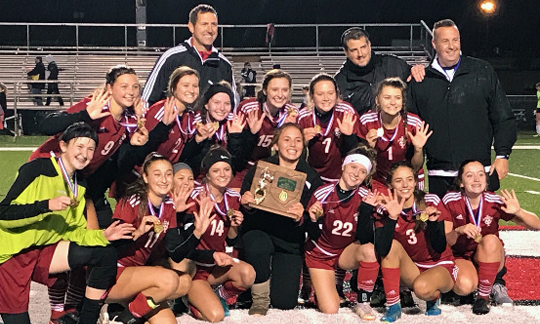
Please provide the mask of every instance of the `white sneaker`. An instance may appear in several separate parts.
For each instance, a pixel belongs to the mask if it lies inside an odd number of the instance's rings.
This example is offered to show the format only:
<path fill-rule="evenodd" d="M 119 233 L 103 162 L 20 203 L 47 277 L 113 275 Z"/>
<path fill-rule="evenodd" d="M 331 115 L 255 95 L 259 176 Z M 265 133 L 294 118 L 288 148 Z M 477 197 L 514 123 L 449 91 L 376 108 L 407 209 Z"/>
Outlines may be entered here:
<path fill-rule="evenodd" d="M 507 306 L 512 306 L 513 304 L 513 300 L 508 296 L 507 292 L 507 288 L 503 285 L 499 283 L 495 283 L 492 288 L 491 297 L 494 303 L 498 305 Z"/>
<path fill-rule="evenodd" d="M 107 307 L 102 307 L 101 309 L 99 318 L 97 324 L 125 324 L 116 320 L 117 316 L 116 316 L 112 319 L 109 318 Z"/>

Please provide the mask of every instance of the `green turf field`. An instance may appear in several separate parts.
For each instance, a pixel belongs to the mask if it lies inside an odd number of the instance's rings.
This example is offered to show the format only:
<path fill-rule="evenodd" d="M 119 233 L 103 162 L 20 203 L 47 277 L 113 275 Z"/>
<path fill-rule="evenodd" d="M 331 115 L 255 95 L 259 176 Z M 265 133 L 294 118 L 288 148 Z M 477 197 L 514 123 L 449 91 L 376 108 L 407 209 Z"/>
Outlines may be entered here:
<path fill-rule="evenodd" d="M 534 212 L 540 216 L 540 169 L 537 164 L 540 160 L 540 138 L 533 138 L 531 132 L 520 135 L 515 147 L 524 146 L 536 146 L 536 148 L 526 149 L 521 149 L 515 148 L 510 159 L 510 173 L 532 178 L 528 179 L 516 176 L 509 175 L 501 181 L 501 187 L 515 190 L 523 208 Z M 13 152 L 11 151 L 0 151 L 0 199 L 4 198 L 14 179 L 18 169 L 28 158 L 31 153 L 30 151 Z M 41 136 L 28 136 L 18 137 L 14 140 L 12 137 L 0 136 L 0 148 L 5 147 L 35 147 L 44 142 L 48 138 Z"/>

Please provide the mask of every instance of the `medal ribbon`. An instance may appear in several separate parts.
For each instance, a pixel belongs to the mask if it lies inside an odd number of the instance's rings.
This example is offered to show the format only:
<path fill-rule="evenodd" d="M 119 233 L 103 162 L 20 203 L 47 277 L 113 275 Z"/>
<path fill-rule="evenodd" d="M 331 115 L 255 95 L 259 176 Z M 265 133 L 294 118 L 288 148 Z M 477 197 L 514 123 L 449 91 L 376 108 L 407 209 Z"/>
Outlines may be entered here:
<path fill-rule="evenodd" d="M 282 108 L 278 109 L 278 119 L 276 123 L 277 124 L 276 128 L 279 128 L 284 122 L 287 116 L 288 116 L 288 112 L 285 112 L 286 108 L 283 108 L 287 106 L 285 104 Z M 263 105 L 263 110 L 266 114 L 266 117 L 269 119 L 272 124 L 274 124 L 274 118 L 270 112 L 267 106 L 266 101 Z"/>
<path fill-rule="evenodd" d="M 216 200 L 214 195 L 211 192 L 208 186 L 208 184 L 206 184 L 206 190 L 209 194 L 212 199 L 214 200 L 215 204 L 215 208 L 217 212 L 223 216 L 225 216 L 228 214 L 226 213 L 229 209 L 229 206 L 226 197 L 226 193 L 223 194 L 223 199 L 225 206 L 225 213 L 219 206 L 219 205 Z"/>
<path fill-rule="evenodd" d="M 152 203 L 148 199 L 148 207 L 149 211 L 152 216 L 156 216 Z M 159 210 L 159 215 L 156 217 L 159 219 L 161 219 L 162 214 L 163 215 L 164 208 L 164 204 L 163 201 L 160 205 Z"/>
<path fill-rule="evenodd" d="M 319 133 L 326 137 L 329 133 L 331 128 L 332 128 L 334 117 L 335 110 L 333 110 L 332 113 L 332 115 L 330 119 L 324 132 L 324 134 L 320 132 Z M 313 124 L 315 128 L 317 125 L 316 119 L 317 120 L 315 111 L 314 110 L 312 115 L 313 117 Z M 315 107 L 314 109 L 316 109 Z"/>
<path fill-rule="evenodd" d="M 337 184 L 334 186 L 334 190 L 332 191 L 327 195 L 326 195 L 322 201 L 320 201 L 321 205 L 333 203 L 340 203 L 348 199 L 354 195 L 358 190 L 359 187 L 358 187 L 351 192 L 348 196 L 342 199 L 336 201 L 332 201 L 326 202 L 327 199 L 331 194 L 333 192 L 338 188 L 336 187 L 340 184 Z"/>
<path fill-rule="evenodd" d="M 394 133 L 390 139 L 386 139 L 385 136 L 385 132 L 383 132 L 383 136 L 380 138 L 384 141 L 390 142 L 390 143 L 394 141 L 394 140 L 397 135 L 399 127 L 399 125 L 395 127 Z M 384 131 L 384 128 L 385 130 L 383 123 L 382 124 L 382 119 L 380 113 L 379 114 L 379 122 Z M 401 120 L 401 117 L 400 118 Z"/>
<path fill-rule="evenodd" d="M 70 191 L 73 195 L 73 198 L 76 200 L 78 196 L 78 183 L 76 174 L 76 170 L 74 173 L 73 178 L 73 182 L 69 175 L 66 169 L 61 157 L 58 157 L 58 163 L 62 173 L 64 179 L 67 184 Z"/>
<path fill-rule="evenodd" d="M 480 198 L 480 203 L 479 201 L 478 209 L 476 215 L 474 214 L 472 206 L 468 197 L 465 194 L 465 201 L 469 214 L 469 216 L 474 225 L 476 225 L 479 229 L 480 227 L 480 223 L 482 218 L 483 200 L 483 193 Z"/>

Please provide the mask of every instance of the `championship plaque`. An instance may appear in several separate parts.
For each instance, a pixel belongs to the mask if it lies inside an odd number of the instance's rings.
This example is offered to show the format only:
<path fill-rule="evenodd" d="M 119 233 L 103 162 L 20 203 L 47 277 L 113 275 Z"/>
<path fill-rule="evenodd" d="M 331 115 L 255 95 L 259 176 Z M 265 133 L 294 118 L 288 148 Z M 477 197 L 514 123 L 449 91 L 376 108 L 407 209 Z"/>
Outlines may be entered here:
<path fill-rule="evenodd" d="M 307 175 L 305 173 L 281 167 L 278 165 L 262 161 L 258 161 L 250 192 L 254 195 L 255 203 L 250 204 L 250 207 L 278 214 L 283 216 L 295 218 L 295 216 L 287 212 L 290 207 L 301 200 L 301 198 Z"/>

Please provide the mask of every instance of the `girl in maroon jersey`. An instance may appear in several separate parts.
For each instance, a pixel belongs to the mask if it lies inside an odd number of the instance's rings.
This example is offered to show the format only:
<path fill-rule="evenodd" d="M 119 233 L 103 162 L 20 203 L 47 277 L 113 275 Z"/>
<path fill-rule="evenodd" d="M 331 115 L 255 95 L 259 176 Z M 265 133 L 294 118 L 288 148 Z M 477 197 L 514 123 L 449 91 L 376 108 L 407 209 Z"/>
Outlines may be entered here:
<path fill-rule="evenodd" d="M 247 289 L 253 284 L 255 277 L 255 272 L 252 266 L 247 263 L 231 257 L 225 253 L 226 245 L 232 246 L 238 234 L 238 229 L 243 220 L 243 214 L 239 211 L 240 203 L 240 194 L 228 187 L 233 175 L 231 161 L 233 157 L 223 148 L 217 146 L 210 149 L 200 165 L 206 174 L 202 185 L 195 188 L 188 203 L 192 203 L 196 205 L 188 209 L 182 222 L 184 228 L 191 229 L 193 222 L 193 211 L 198 209 L 199 200 L 209 196 L 213 202 L 212 217 L 209 227 L 198 236 L 198 244 L 195 251 L 187 257 L 195 262 L 196 268 L 192 286 L 187 295 L 192 313 L 196 318 L 211 322 L 217 322 L 222 321 L 224 317 L 229 315 L 227 299 L 236 296 Z"/>
<path fill-rule="evenodd" d="M 391 164 L 397 161 L 409 161 L 417 173 L 419 170 L 420 184 L 419 189 L 423 190 L 423 147 L 432 133 L 429 129 L 429 125 L 425 124 L 417 115 L 407 112 L 406 105 L 406 84 L 399 78 L 387 78 L 379 84 L 375 99 L 376 103 L 375 111 L 366 112 L 360 118 L 360 136 L 368 141 L 369 145 L 377 150 L 377 170 L 373 177 L 373 188 L 387 194 L 386 181 Z"/>
<path fill-rule="evenodd" d="M 298 123 L 302 127 L 309 151 L 308 163 L 320 174 L 322 181 L 336 183 L 340 180 L 342 160 L 345 154 L 357 145 L 358 141 L 356 136 L 360 135 L 357 122 L 358 116 L 354 108 L 348 103 L 339 101 L 339 92 L 337 84 L 333 77 L 327 74 L 317 74 L 311 81 L 309 86 L 310 108 L 304 108 L 300 113 Z"/>
<path fill-rule="evenodd" d="M 487 190 L 487 175 L 481 162 L 468 160 L 461 164 L 456 181 L 459 186 L 459 191 L 452 191 L 443 196 L 443 202 L 450 215 L 454 225 L 454 230 L 447 235 L 448 242 L 452 247 L 459 271 L 453 291 L 460 295 L 467 295 L 478 288 L 478 293 L 472 309 L 474 314 L 485 314 L 489 313 L 488 301 L 497 272 L 501 270 L 505 262 L 505 254 L 502 241 L 499 237 L 498 223 L 500 219 L 507 221 L 511 220 L 529 229 L 540 229 L 540 221 L 536 215 L 521 208 L 518 200 L 514 191 L 501 190 L 501 197 Z"/>
<path fill-rule="evenodd" d="M 323 185 L 316 190 L 308 206 L 308 210 L 310 221 L 306 225 L 309 237 L 305 249 L 305 262 L 309 270 L 319 309 L 324 313 L 337 313 L 340 303 L 340 297 L 336 289 L 334 270 L 338 268 L 346 270 L 359 269 L 358 284 L 358 303 L 354 311 L 364 320 L 374 320 L 376 317 L 369 303 L 379 268 L 373 245 L 373 232 L 371 216 L 378 198 L 378 192 L 373 193 L 360 185 L 368 184 L 375 168 L 376 151 L 363 145 L 351 151 L 345 158 L 342 167 L 342 173 L 339 183 Z"/>
<path fill-rule="evenodd" d="M 191 279 L 189 275 L 185 274 L 180 275 L 173 271 L 152 264 L 167 257 L 167 252 L 164 239 L 167 233 L 177 227 L 175 206 L 169 194 L 173 185 L 173 166 L 167 158 L 156 153 L 151 153 L 143 164 L 143 173 L 142 178 L 133 183 L 128 189 L 128 197 L 121 200 L 116 207 L 113 218 L 132 224 L 137 228 L 133 234 L 133 240 L 126 242 L 119 252 L 117 282 L 111 289 L 107 298 L 108 303 L 124 303 L 128 306 L 116 318 L 117 322 L 129 323 L 135 319 L 144 319 L 151 323 L 176 323 L 175 316 L 167 304 L 167 300 L 174 299 L 186 294 L 191 285 Z"/>
<path fill-rule="evenodd" d="M 224 148 L 235 145 L 241 147 L 240 139 L 242 131 L 245 125 L 245 121 L 234 117 L 231 111 L 234 103 L 234 97 L 230 86 L 227 82 L 223 81 L 209 87 L 202 97 L 199 107 L 194 119 L 196 127 L 196 131 L 194 139 L 187 144 L 183 155 L 187 158 L 186 162 L 191 166 L 197 179 L 201 180 L 203 176 L 200 171 L 201 162 L 204 157 L 209 151 L 211 146 L 216 144 Z M 232 165 L 236 166 L 236 158 L 234 155 Z"/>
<path fill-rule="evenodd" d="M 170 106 L 175 112 L 175 121 L 169 131 L 169 134 L 166 140 L 160 144 L 156 151 L 161 154 L 169 158 L 172 163 L 176 163 L 181 157 L 183 149 L 187 142 L 191 140 L 196 132 L 194 118 L 194 107 L 199 96 L 199 75 L 197 71 L 187 66 L 182 66 L 174 70 L 169 79 L 168 92 L 170 96 L 166 99 L 157 102 L 149 108 L 145 115 L 146 119 L 146 129 L 151 130 L 163 119 L 166 106 Z"/>
<path fill-rule="evenodd" d="M 439 199 L 436 195 L 424 193 L 416 189 L 417 179 L 412 166 L 403 161 L 394 163 L 390 170 L 388 180 L 389 186 L 392 191 L 389 196 L 384 196 L 381 205 L 377 210 L 375 222 L 375 248 L 378 255 L 382 258 L 381 262 L 382 274 L 388 309 L 381 321 L 392 322 L 401 317 L 401 310 L 399 292 L 400 278 L 408 287 L 412 288 L 417 297 L 427 301 L 426 315 L 440 315 L 441 311 L 437 306 L 437 301 L 441 293 L 452 290 L 457 272 L 452 253 L 446 242 L 445 233 L 449 233 L 452 228 L 452 224 Z"/>
<path fill-rule="evenodd" d="M 240 188 L 244 177 L 248 169 L 258 161 L 271 155 L 271 143 L 273 138 L 274 130 L 285 123 L 290 122 L 295 123 L 299 113 L 298 109 L 294 105 L 290 103 L 290 99 L 292 90 L 292 77 L 287 73 L 278 69 L 273 69 L 266 73 L 262 84 L 262 88 L 258 93 L 256 98 L 252 98 L 242 101 L 236 109 L 235 117 L 245 120 L 246 122 L 242 138 L 241 152 L 237 152 L 231 151 L 231 154 L 239 156 L 243 155 L 248 164 L 242 165 L 243 170 L 237 173 L 231 185 L 232 188 Z"/>

